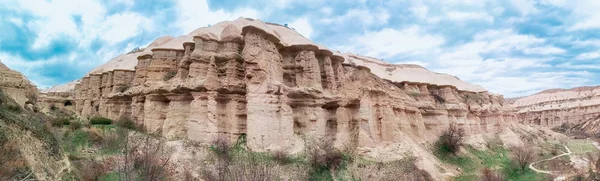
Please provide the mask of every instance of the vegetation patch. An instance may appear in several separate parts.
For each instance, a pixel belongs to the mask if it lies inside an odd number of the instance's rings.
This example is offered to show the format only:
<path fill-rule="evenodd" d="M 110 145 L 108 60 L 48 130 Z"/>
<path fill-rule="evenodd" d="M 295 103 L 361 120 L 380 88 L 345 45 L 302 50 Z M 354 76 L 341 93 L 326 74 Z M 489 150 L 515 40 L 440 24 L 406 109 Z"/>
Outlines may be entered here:
<path fill-rule="evenodd" d="M 98 117 L 93 117 L 90 119 L 90 123 L 93 125 L 111 125 L 113 121 L 113 120 L 103 117 L 97 116 Z"/>
<path fill-rule="evenodd" d="M 64 144 L 63 148 L 64 148 L 66 152 L 73 154 L 80 152 L 81 150 L 90 146 L 91 145 L 91 141 L 89 133 L 83 130 L 75 130 L 77 131 L 69 132 L 65 133 L 63 144 Z"/>

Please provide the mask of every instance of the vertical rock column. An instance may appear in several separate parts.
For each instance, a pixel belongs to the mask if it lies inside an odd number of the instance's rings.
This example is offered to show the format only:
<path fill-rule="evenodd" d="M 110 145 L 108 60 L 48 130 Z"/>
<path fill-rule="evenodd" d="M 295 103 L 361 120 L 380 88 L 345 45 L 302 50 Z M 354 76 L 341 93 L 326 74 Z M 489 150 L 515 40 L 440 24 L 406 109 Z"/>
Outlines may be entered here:
<path fill-rule="evenodd" d="M 140 86 L 144 84 L 146 80 L 147 76 L 147 68 L 152 60 L 152 55 L 150 54 L 146 54 L 138 57 L 138 62 L 136 66 L 136 69 L 133 82 L 133 86 Z"/>
<path fill-rule="evenodd" d="M 151 133 L 162 132 L 162 127 L 167 116 L 167 112 L 169 105 L 169 100 L 165 96 L 158 94 L 151 94 L 146 96 L 145 100 L 144 109 L 144 124 L 148 132 Z"/>
<path fill-rule="evenodd" d="M 323 60 L 323 72 L 325 76 L 325 79 L 323 80 L 324 84 L 323 83 L 324 87 L 325 88 L 329 90 L 336 91 L 338 86 L 337 83 L 335 79 L 334 71 L 331 59 L 329 56 L 325 56 Z"/>
<path fill-rule="evenodd" d="M 178 65 L 178 69 L 177 76 L 182 79 L 186 79 L 188 77 L 189 73 L 189 69 L 192 62 L 190 58 L 192 52 L 195 45 L 195 44 L 186 43 L 185 45 L 184 43 L 184 48 L 185 48 L 183 56 L 181 60 Z"/>
<path fill-rule="evenodd" d="M 217 99 L 216 101 L 217 93 L 215 92 L 192 92 L 193 100 L 190 104 L 190 115 L 188 116 L 187 135 L 188 139 L 202 142 L 207 143 L 214 141 L 218 138 L 217 113 Z"/>
<path fill-rule="evenodd" d="M 247 139 L 248 147 L 254 151 L 262 151 L 285 150 L 290 148 L 292 142 L 293 132 L 292 109 L 287 103 L 287 98 L 282 91 L 283 77 L 282 58 L 274 42 L 268 39 L 269 35 L 260 30 L 249 27 L 245 27 L 245 45 L 242 54 L 246 64 L 247 104 Z M 318 77 L 318 66 L 316 71 Z M 317 64 L 315 57 L 315 64 Z"/>
<path fill-rule="evenodd" d="M 136 96 L 132 97 L 132 105 L 131 103 L 132 109 L 131 119 L 137 124 L 143 124 L 144 116 L 144 108 L 145 96 Z"/>
<path fill-rule="evenodd" d="M 90 79 L 90 77 L 84 77 L 83 79 L 82 77 L 81 90 L 80 97 L 78 97 L 81 103 L 79 105 L 82 106 L 77 108 L 81 110 L 80 114 L 84 117 L 89 117 L 91 109 L 91 100 L 92 98 L 89 93 L 89 89 L 90 83 L 89 85 Z"/>
<path fill-rule="evenodd" d="M 193 98 L 190 94 L 175 94 L 173 95 L 167 95 L 166 98 L 170 101 L 166 118 L 162 127 L 163 134 L 166 138 L 173 139 L 181 139 L 186 138 L 187 127 L 187 123 L 190 112 L 190 104 Z"/>
<path fill-rule="evenodd" d="M 314 52 L 305 50 L 300 52 L 295 58 L 297 67 L 296 79 L 299 86 L 309 87 L 317 90 L 322 91 L 323 89 L 321 83 L 320 69 L 319 64 Z"/>

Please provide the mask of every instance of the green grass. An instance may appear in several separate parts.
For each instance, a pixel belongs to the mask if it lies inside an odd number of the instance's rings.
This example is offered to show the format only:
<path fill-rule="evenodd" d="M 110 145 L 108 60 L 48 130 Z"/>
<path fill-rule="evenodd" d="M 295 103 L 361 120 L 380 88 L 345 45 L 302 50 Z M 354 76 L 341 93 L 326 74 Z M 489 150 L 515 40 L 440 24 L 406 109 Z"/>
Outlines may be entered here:
<path fill-rule="evenodd" d="M 481 172 L 484 168 L 489 168 L 497 171 L 503 174 L 505 180 L 512 181 L 525 181 L 545 180 L 546 178 L 543 174 L 539 174 L 534 172 L 528 168 L 521 170 L 518 166 L 514 165 L 509 156 L 510 154 L 510 150 L 500 146 L 491 148 L 493 149 L 483 150 L 478 150 L 467 145 L 466 149 L 469 153 L 454 155 L 452 153 L 446 152 L 442 149 L 439 149 L 433 153 L 443 162 L 454 165 L 461 169 L 461 174 L 453 179 L 457 181 L 476 181 L 480 179 L 479 176 Z"/>
<path fill-rule="evenodd" d="M 105 132 L 110 131 L 115 131 L 117 127 L 118 126 L 112 125 L 93 125 L 93 127 L 97 128 Z"/>
<path fill-rule="evenodd" d="M 117 172 L 111 172 L 99 178 L 100 181 L 119 181 L 119 176 Z"/>
<path fill-rule="evenodd" d="M 466 155 L 455 155 L 454 153 L 450 152 L 446 149 L 444 149 L 438 146 L 438 147 L 439 148 L 434 151 L 434 155 L 441 161 L 445 163 L 451 164 L 459 167 L 462 171 L 462 172 L 470 174 L 477 170 L 477 165 L 476 163 L 470 156 Z"/>
<path fill-rule="evenodd" d="M 591 143 L 593 142 L 586 140 L 579 139 L 575 140 L 569 140 L 566 145 L 573 153 L 574 154 L 583 154 L 589 152 L 596 152 L 599 150 Z"/>
<path fill-rule="evenodd" d="M 90 138 L 89 134 L 85 131 L 81 130 L 77 130 L 75 131 L 66 133 L 65 137 L 64 138 L 64 147 L 63 147 L 65 151 L 71 153 L 71 154 L 75 154 L 79 152 L 84 148 L 89 147 L 91 144 Z"/>
<path fill-rule="evenodd" d="M 93 125 L 111 125 L 113 121 L 113 120 L 103 117 L 101 117 L 97 116 L 99 117 L 94 117 L 90 119 L 90 123 Z"/>
<path fill-rule="evenodd" d="M 51 155 L 57 157 L 61 156 L 61 151 L 60 146 L 58 140 L 54 136 L 49 130 L 45 123 L 45 122 L 49 121 L 49 118 L 41 113 L 36 113 L 22 110 L 20 106 L 11 98 L 7 95 L 0 89 L 0 121 L 2 121 L 8 125 L 14 125 L 18 127 L 22 130 L 31 132 L 33 136 L 41 140 L 44 144 L 45 149 L 50 150 Z"/>

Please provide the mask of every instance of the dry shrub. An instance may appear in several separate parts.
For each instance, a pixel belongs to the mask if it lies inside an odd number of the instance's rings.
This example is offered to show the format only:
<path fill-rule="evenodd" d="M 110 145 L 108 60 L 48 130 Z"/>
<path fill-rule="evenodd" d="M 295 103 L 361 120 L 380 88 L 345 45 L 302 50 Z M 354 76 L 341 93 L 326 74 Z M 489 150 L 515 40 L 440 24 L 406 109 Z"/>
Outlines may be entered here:
<path fill-rule="evenodd" d="M 436 144 L 439 150 L 448 153 L 456 153 L 460 148 L 462 146 L 465 133 L 463 129 L 459 128 L 456 124 L 450 124 L 447 130 L 444 131 L 440 136 Z"/>
<path fill-rule="evenodd" d="M 203 179 L 209 181 L 226 181 L 230 180 L 251 181 L 274 180 L 281 180 L 277 175 L 277 173 L 273 167 L 275 166 L 254 153 L 247 151 L 234 149 L 226 138 L 220 137 L 213 142 L 211 148 L 214 155 L 212 162 L 208 167 L 203 170 Z"/>
<path fill-rule="evenodd" d="M 280 150 L 277 150 L 273 155 L 273 159 L 277 162 L 283 164 L 288 164 L 292 162 L 292 161 L 288 153 L 284 151 Z"/>
<path fill-rule="evenodd" d="M 260 161 L 255 158 L 249 158 L 246 160 L 242 160 L 242 159 L 232 162 L 228 165 L 227 169 L 219 171 L 220 168 L 216 168 L 208 169 L 204 171 L 204 179 L 208 181 L 226 181 L 230 180 L 249 181 L 275 180 L 280 180 L 277 175 L 276 171 L 271 167 L 275 166 L 266 162 Z"/>
<path fill-rule="evenodd" d="M 326 139 L 318 141 L 313 141 L 313 143 L 307 146 L 307 151 L 309 163 L 313 169 L 331 169 L 335 170 L 342 164 L 344 157 L 343 153 L 335 148 L 332 140 Z"/>
<path fill-rule="evenodd" d="M 521 170 L 525 170 L 525 169 L 528 165 L 528 164 L 532 163 L 535 158 L 534 151 L 530 148 L 524 147 L 520 146 L 522 147 L 515 147 L 511 150 L 513 150 L 513 161 L 518 165 Z"/>
<path fill-rule="evenodd" d="M 167 150 L 165 142 L 161 140 L 153 140 L 150 136 L 146 136 L 140 141 L 141 145 L 137 145 L 131 149 L 130 156 L 133 161 L 133 166 L 138 175 L 138 179 L 145 180 L 169 180 L 173 173 L 174 168 L 170 161 L 170 155 L 168 150 Z"/>
<path fill-rule="evenodd" d="M 356 163 L 351 165 L 348 169 L 353 174 L 352 178 L 349 178 L 345 180 L 391 180 L 414 181 L 432 181 L 433 179 L 429 173 L 417 167 L 415 163 L 416 159 L 415 157 L 407 157 L 402 159 L 388 162 L 371 164 L 373 163 Z"/>
<path fill-rule="evenodd" d="M 80 129 L 82 126 L 82 124 L 81 123 L 77 121 L 74 121 L 70 123 L 69 128 L 72 132 L 73 131 Z"/>
<path fill-rule="evenodd" d="M 100 130 L 94 127 L 92 127 L 87 131 L 90 139 L 94 144 L 102 144 L 104 142 L 104 138 L 103 135 Z"/>
<path fill-rule="evenodd" d="M 19 150 L 17 148 L 18 144 L 14 141 L 8 141 L 4 142 L 0 139 L 0 180 L 19 180 L 28 174 L 28 169 L 25 161 L 22 157 Z"/>
<path fill-rule="evenodd" d="M 103 163 L 102 161 L 95 160 L 97 161 L 86 162 L 88 163 L 82 163 L 80 172 L 81 174 L 82 180 L 89 181 L 96 181 L 100 179 L 100 177 L 106 174 L 110 171 L 111 166 L 110 162 Z"/>
<path fill-rule="evenodd" d="M 504 179 L 502 175 L 502 174 L 499 173 L 488 168 L 484 168 L 482 171 L 482 175 L 480 176 L 480 180 L 483 181 L 503 181 Z"/>

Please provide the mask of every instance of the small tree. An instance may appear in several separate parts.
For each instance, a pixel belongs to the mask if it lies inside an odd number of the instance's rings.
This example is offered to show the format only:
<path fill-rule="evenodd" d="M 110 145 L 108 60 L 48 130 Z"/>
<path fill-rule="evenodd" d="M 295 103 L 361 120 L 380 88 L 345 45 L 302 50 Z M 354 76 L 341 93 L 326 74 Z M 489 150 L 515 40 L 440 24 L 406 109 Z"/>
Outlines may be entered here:
<path fill-rule="evenodd" d="M 464 130 L 460 128 L 455 124 L 450 124 L 450 125 L 447 130 L 442 133 L 439 138 L 437 142 L 437 146 L 444 151 L 452 153 L 456 153 L 459 150 L 464 138 Z"/>
<path fill-rule="evenodd" d="M 503 181 L 504 179 L 502 175 L 488 168 L 484 168 L 482 171 L 482 175 L 480 176 L 480 180 L 483 181 Z"/>
<path fill-rule="evenodd" d="M 534 153 L 532 149 L 531 148 L 521 147 L 517 147 L 513 148 L 513 150 L 514 153 L 513 160 L 521 169 L 521 170 L 525 170 L 525 169 L 534 159 Z"/>

